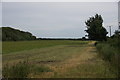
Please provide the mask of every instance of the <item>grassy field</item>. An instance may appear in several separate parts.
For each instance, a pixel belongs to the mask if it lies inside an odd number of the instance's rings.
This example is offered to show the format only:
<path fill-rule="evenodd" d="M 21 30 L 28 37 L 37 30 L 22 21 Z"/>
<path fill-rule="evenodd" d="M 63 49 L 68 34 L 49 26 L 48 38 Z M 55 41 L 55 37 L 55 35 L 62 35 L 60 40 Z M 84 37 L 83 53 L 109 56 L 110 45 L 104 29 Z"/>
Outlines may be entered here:
<path fill-rule="evenodd" d="M 19 41 L 15 42 L 15 41 L 6 42 L 2 42 L 2 46 L 3 50 L 2 53 L 5 54 L 16 52 L 27 50 L 36 49 L 48 47 L 62 45 L 77 45 L 86 43 L 89 41 L 80 42 L 82 41 L 76 41 L 72 40 L 74 41 L 66 40 L 43 40 L 37 41 L 38 40 L 34 41 Z"/>
<path fill-rule="evenodd" d="M 98 55 L 96 49 L 93 44 L 94 44 L 94 41 L 83 41 L 65 40 L 41 40 L 39 41 L 29 41 L 11 42 L 3 42 L 3 76 L 6 77 L 11 77 L 15 76 L 14 72 L 15 73 L 19 75 L 20 75 L 21 71 L 26 71 L 27 76 L 25 77 L 38 78 L 113 78 L 117 76 L 109 70 L 109 64 L 101 59 Z M 16 75 L 16 77 L 20 77 L 22 76 L 18 76 Z M 30 68 L 29 71 L 26 69 Z M 9 74 L 13 74 L 14 75 L 9 75 Z M 6 67 L 9 65 L 10 67 Z M 23 62 L 26 61 L 26 63 Z M 11 66 L 13 68 L 10 68 Z M 27 67 L 29 68 L 26 68 Z M 26 70 L 23 70 L 24 69 Z M 15 72 L 16 71 L 18 72 Z"/>

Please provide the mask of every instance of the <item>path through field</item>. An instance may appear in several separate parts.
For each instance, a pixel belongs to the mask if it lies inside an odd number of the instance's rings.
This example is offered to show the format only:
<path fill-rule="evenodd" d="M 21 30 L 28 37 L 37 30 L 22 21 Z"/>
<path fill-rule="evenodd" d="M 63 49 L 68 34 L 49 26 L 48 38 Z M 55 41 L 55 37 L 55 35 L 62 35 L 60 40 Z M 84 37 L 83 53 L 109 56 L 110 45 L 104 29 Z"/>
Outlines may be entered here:
<path fill-rule="evenodd" d="M 85 46 L 81 46 L 84 47 L 81 51 L 74 54 L 74 56 L 73 54 L 71 58 L 64 61 L 60 63 L 53 66 L 54 65 L 49 65 L 49 66 L 53 71 L 54 72 L 49 72 L 45 73 L 40 76 L 38 74 L 38 77 L 42 77 L 45 78 L 43 77 L 51 78 L 49 77 L 58 78 L 62 78 L 60 77 L 65 78 L 112 78 L 116 76 L 109 71 L 109 67 L 107 63 L 102 60 L 98 55 L 98 54 L 94 45 L 95 42 L 93 42 L 95 41 L 91 42 L 87 45 Z M 70 46 L 73 47 L 79 47 L 77 46 Z"/>
<path fill-rule="evenodd" d="M 36 78 L 113 78 L 116 76 L 110 71 L 109 66 L 109 64 L 100 58 L 96 49 L 94 45 L 95 42 L 93 41 L 91 41 L 85 44 L 79 43 L 76 41 L 73 46 L 73 43 L 69 45 L 61 45 L 48 47 L 44 48 L 28 50 L 24 51 L 21 51 L 9 54 L 4 54 L 3 57 L 3 67 L 7 62 L 9 65 L 13 65 L 13 64 L 18 62 L 24 60 L 28 59 L 29 63 L 33 65 L 37 66 L 38 69 L 35 70 L 39 70 L 39 65 L 43 65 L 46 66 L 52 70 L 50 71 L 48 71 L 35 73 L 37 71 L 33 70 L 33 72 L 27 77 Z"/>

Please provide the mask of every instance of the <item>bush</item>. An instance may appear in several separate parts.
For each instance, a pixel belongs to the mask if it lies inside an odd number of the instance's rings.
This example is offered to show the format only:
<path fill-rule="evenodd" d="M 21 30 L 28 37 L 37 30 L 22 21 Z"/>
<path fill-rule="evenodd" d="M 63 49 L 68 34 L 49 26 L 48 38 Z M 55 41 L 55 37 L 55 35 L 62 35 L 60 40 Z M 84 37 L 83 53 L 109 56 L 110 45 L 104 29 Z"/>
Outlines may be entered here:
<path fill-rule="evenodd" d="M 112 57 L 114 56 L 115 52 L 114 48 L 109 45 L 101 45 L 100 49 L 99 47 L 100 51 L 100 54 L 103 55 L 103 59 L 110 61 L 111 61 Z M 99 46 L 99 45 L 98 44 L 98 46 Z"/>
<path fill-rule="evenodd" d="M 101 55 L 103 59 L 109 62 L 114 70 L 114 73 L 115 71 L 117 75 L 120 79 L 120 61 L 119 63 L 120 59 L 120 40 L 117 38 L 114 38 L 110 39 L 106 42 L 99 42 L 96 47 L 97 47 L 98 52 L 99 50 L 100 57 Z"/>

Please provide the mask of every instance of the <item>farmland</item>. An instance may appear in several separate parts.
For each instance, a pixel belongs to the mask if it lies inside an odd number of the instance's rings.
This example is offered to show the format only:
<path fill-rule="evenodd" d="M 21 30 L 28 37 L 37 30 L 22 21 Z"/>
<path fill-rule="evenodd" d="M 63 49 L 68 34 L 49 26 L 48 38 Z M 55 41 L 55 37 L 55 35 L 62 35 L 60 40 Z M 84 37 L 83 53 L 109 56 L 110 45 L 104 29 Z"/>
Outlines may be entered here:
<path fill-rule="evenodd" d="M 35 41 L 19 41 L 13 42 L 11 41 L 2 43 L 3 45 L 3 76 L 10 73 L 7 71 L 6 70 L 8 69 L 4 69 L 5 66 L 6 68 L 6 65 L 12 66 L 21 62 L 27 61 L 28 66 L 26 67 L 30 67 L 30 70 L 27 76 L 27 77 L 32 78 L 114 78 L 117 76 L 109 70 L 109 63 L 106 62 L 100 57 L 99 56 L 95 46 L 94 45 L 95 41 L 88 41 L 70 40 L 41 40 L 37 41 L 37 40 Z M 20 70 L 18 69 L 17 69 L 18 71 Z M 7 76 L 10 77 L 12 76 Z"/>

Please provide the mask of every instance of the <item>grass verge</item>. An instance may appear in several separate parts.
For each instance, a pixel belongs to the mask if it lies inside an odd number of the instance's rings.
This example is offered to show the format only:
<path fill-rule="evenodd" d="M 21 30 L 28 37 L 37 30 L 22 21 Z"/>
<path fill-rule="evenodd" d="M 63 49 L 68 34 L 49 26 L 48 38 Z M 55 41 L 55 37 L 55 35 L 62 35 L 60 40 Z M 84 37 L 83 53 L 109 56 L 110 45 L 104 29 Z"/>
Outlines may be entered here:
<path fill-rule="evenodd" d="M 120 47 L 119 44 L 120 40 L 119 42 L 118 39 L 114 39 L 116 38 L 112 39 L 111 39 L 106 42 L 99 42 L 96 47 L 97 47 L 98 52 L 99 50 L 99 55 L 106 61 L 111 65 L 111 69 L 110 70 L 117 75 L 118 78 L 120 78 L 120 61 L 119 63 L 120 59 L 120 53 L 119 55 L 120 51 Z"/>

